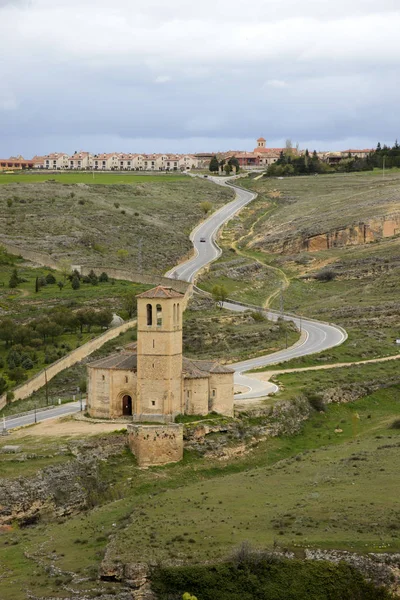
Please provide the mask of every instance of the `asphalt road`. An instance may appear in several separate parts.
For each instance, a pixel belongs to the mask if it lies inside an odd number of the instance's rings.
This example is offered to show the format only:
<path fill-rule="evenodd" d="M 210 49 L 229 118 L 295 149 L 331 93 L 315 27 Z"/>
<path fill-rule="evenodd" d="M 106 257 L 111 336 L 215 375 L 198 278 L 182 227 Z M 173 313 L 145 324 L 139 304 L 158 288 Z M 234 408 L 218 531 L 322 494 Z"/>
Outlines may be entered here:
<path fill-rule="evenodd" d="M 221 226 L 228 221 L 241 209 L 257 196 L 257 195 L 235 187 L 236 193 L 236 199 L 222 207 L 192 231 L 190 238 L 194 246 L 195 254 L 193 258 L 169 271 L 166 276 L 192 282 L 201 269 L 217 258 L 221 255 L 221 250 L 215 242 L 216 235 Z M 225 178 L 218 179 L 209 177 L 210 183 L 214 181 L 219 184 L 226 185 Z M 201 238 L 206 239 L 205 243 L 200 241 Z"/>
<path fill-rule="evenodd" d="M 39 422 L 54 418 L 72 414 L 78 412 L 80 409 L 80 402 L 78 401 L 61 405 L 54 408 L 42 411 L 38 410 L 36 413 L 36 422 Z M 34 412 L 26 415 L 18 417 L 6 417 L 5 422 L 5 428 L 10 429 L 30 425 L 35 423 L 35 417 Z M 4 423 L 0 422 L 0 428 L 3 429 Z"/>

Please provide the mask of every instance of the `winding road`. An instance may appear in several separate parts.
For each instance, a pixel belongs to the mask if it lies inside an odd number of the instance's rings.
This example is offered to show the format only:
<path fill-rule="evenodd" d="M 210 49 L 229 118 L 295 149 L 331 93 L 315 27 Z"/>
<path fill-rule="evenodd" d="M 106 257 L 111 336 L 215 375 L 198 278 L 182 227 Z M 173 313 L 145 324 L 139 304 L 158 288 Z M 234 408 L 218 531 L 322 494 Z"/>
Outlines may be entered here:
<path fill-rule="evenodd" d="M 229 365 L 235 370 L 235 384 L 246 387 L 248 391 L 236 395 L 237 399 L 244 400 L 252 400 L 263 397 L 273 392 L 277 391 L 278 387 L 273 383 L 261 381 L 251 377 L 251 374 L 243 375 L 246 371 L 274 364 L 294 358 L 320 352 L 343 343 L 347 337 L 346 331 L 334 325 L 289 314 L 281 315 L 272 311 L 265 312 L 269 319 L 276 320 L 280 316 L 287 320 L 292 320 L 301 331 L 301 338 L 295 345 L 281 351 Z M 221 250 L 216 241 L 217 231 L 238 212 L 255 198 L 257 194 L 235 186 L 236 196 L 234 200 L 218 210 L 202 223 L 194 229 L 190 237 L 193 244 L 195 253 L 194 257 L 170 270 L 166 276 L 192 282 L 203 268 L 220 256 Z M 249 310 L 250 306 L 225 301 L 224 308 L 241 312 Z M 210 182 L 224 186 L 228 185 L 227 178 L 219 178 L 209 177 Z"/>
<path fill-rule="evenodd" d="M 258 380 L 246 371 L 274 364 L 294 358 L 320 352 L 340 344 L 347 338 L 346 332 L 337 326 L 289 314 L 281 315 L 273 311 L 265 311 L 268 318 L 274 320 L 281 316 L 285 319 L 294 321 L 301 331 L 300 340 L 294 345 L 278 352 L 236 363 L 230 365 L 235 371 L 234 381 L 236 385 L 244 387 L 247 391 L 234 395 L 237 400 L 253 401 L 265 397 L 279 389 L 275 384 Z M 201 270 L 219 257 L 222 252 L 216 241 L 217 231 L 245 206 L 256 198 L 257 194 L 235 186 L 236 198 L 219 209 L 192 231 L 190 238 L 193 244 L 195 253 L 192 258 L 170 270 L 165 276 L 193 283 Z M 63 405 L 47 411 L 37 412 L 37 422 L 78 412 L 81 408 L 78 402 Z M 6 418 L 4 426 L 6 430 L 33 423 L 34 414 Z M 225 302 L 224 308 L 234 311 L 242 312 L 255 307 L 248 305 Z M 226 178 L 219 178 L 209 177 L 210 184 L 231 185 Z"/>

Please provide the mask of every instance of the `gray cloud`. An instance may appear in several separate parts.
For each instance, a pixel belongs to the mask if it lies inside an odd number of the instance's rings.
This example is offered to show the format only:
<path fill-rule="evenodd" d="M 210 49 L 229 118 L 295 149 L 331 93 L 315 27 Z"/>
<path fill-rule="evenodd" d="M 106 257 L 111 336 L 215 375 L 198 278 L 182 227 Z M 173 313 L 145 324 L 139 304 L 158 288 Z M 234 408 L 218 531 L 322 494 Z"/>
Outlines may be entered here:
<path fill-rule="evenodd" d="M 334 15 L 331 4 L 322 0 L 285 0 L 264 0 L 255 11 L 244 11 L 240 0 L 204 0 L 201 7 L 177 0 L 172 5 L 160 0 L 149 0 L 140 7 L 128 0 L 120 0 L 114 5 L 105 0 L 37 0 L 15 2 L 0 0 L 0 55 L 5 56 L 0 83 L 0 155 L 58 150 L 72 151 L 80 146 L 93 150 L 186 151 L 240 147 L 252 149 L 255 137 L 263 134 L 271 145 L 281 143 L 287 138 L 320 148 L 375 144 L 378 140 L 392 142 L 397 135 L 400 123 L 397 108 L 400 99 L 398 37 L 400 11 L 395 0 L 383 0 L 378 6 L 375 0 L 337 0 Z"/>

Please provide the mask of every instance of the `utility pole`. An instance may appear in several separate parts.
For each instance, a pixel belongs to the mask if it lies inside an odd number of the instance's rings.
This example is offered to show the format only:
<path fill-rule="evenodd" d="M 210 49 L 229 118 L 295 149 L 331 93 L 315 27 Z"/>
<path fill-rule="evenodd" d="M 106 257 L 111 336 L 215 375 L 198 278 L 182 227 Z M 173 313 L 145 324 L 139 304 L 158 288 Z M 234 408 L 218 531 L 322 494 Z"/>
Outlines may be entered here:
<path fill-rule="evenodd" d="M 44 369 L 45 377 L 45 388 L 46 402 L 46 406 L 50 405 L 49 404 L 48 390 L 48 386 L 47 373 L 46 368 Z"/>

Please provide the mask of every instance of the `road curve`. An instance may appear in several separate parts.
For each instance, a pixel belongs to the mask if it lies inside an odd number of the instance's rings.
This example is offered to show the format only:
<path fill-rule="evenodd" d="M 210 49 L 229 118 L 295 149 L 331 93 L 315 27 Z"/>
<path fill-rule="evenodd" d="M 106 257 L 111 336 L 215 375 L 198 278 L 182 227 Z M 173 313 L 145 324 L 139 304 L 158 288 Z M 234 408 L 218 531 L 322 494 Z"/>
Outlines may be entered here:
<path fill-rule="evenodd" d="M 348 336 L 343 329 L 330 324 L 293 315 L 283 314 L 284 319 L 294 321 L 302 334 L 300 340 L 289 348 L 270 354 L 229 365 L 235 370 L 235 384 L 246 387 L 248 391 L 235 395 L 239 400 L 253 400 L 277 391 L 277 386 L 269 382 L 263 382 L 251 377 L 251 374 L 243 375 L 246 371 L 274 364 L 295 358 L 323 351 L 343 343 Z M 193 282 L 200 271 L 222 253 L 216 241 L 217 231 L 240 210 L 258 195 L 235 186 L 236 198 L 232 201 L 214 213 L 206 220 L 194 229 L 190 237 L 196 254 L 192 258 L 169 271 L 166 276 L 186 281 Z M 242 312 L 252 307 L 229 302 L 225 302 L 224 307 L 230 310 Z M 220 185 L 227 185 L 227 179 L 209 177 L 210 181 Z M 268 319 L 275 320 L 282 315 L 267 311 Z M 205 243 L 199 240 L 206 239 Z"/>

